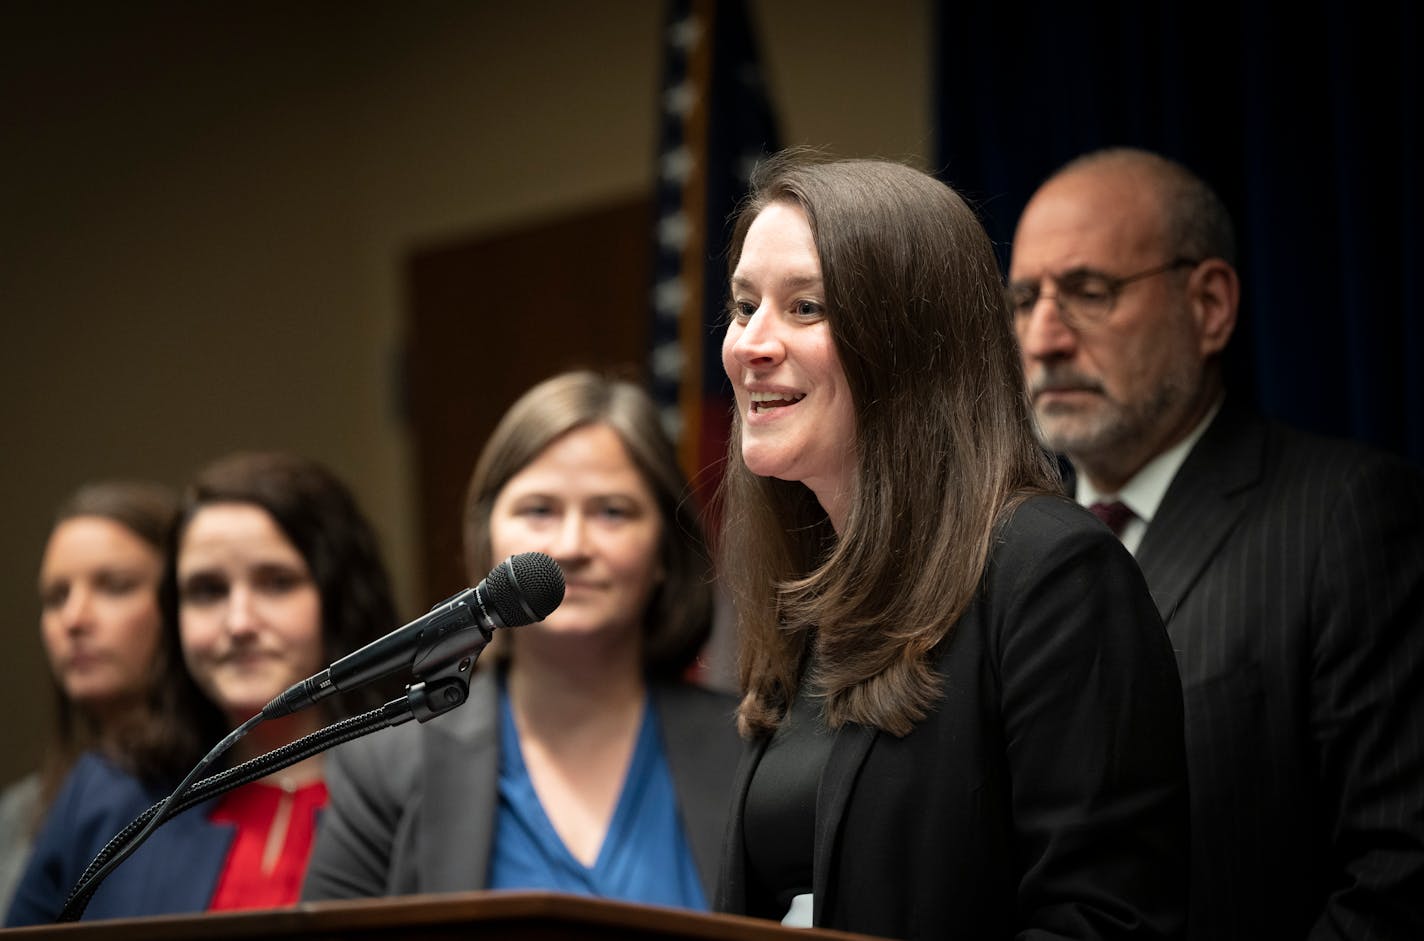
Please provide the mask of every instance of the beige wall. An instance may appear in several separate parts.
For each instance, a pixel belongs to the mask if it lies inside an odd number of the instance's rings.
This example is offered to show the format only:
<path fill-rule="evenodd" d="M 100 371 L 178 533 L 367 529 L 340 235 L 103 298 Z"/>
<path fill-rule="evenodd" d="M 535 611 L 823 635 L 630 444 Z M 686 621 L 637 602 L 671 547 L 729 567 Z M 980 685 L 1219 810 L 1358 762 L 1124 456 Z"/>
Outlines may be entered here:
<path fill-rule="evenodd" d="M 0 309 L 6 334 L 0 346 L 0 472 L 6 509 L 0 533 L 0 606 L 10 630 L 1 699 L 0 782 L 17 776 L 37 762 L 48 720 L 47 682 L 36 630 L 35 573 L 51 510 L 73 486 L 91 477 L 147 476 L 177 485 L 206 460 L 237 447 L 286 447 L 324 460 L 350 483 L 378 526 L 408 613 L 433 600 L 411 597 L 413 544 L 408 458 L 393 373 L 403 319 L 401 263 L 413 248 L 649 191 L 652 182 L 661 7 L 655 0 L 368 3 L 364 2 L 36 4 L 7 15 L 0 50 Z M 750 3 L 786 142 L 823 145 L 839 153 L 930 159 L 928 0 L 763 0 Z"/>

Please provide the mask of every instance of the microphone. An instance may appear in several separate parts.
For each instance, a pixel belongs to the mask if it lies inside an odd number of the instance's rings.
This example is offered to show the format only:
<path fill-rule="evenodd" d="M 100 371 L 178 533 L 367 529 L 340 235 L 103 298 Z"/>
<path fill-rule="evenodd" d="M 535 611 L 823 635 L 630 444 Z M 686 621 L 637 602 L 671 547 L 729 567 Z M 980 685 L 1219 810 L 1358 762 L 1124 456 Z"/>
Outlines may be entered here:
<path fill-rule="evenodd" d="M 347 691 L 408 667 L 417 677 L 483 649 L 495 628 L 520 626 L 542 620 L 562 602 L 565 591 L 564 573 L 552 558 L 536 551 L 513 555 L 498 564 L 477 586 L 462 591 L 435 606 L 431 611 L 331 664 L 328 668 L 290 687 L 262 708 L 263 720 L 284 716 L 313 704 L 338 691 Z"/>

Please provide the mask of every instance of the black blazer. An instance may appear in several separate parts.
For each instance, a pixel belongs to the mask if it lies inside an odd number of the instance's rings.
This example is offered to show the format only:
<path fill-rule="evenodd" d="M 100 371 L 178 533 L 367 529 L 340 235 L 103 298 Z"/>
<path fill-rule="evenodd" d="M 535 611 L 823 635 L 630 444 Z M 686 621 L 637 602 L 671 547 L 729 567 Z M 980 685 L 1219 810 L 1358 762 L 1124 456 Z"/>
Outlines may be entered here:
<path fill-rule="evenodd" d="M 331 752 L 325 771 L 331 800 L 319 828 L 302 891 L 303 900 L 380 896 L 476 890 L 486 886 L 497 809 L 499 735 L 496 680 L 492 670 L 478 672 L 472 680 L 469 700 L 456 711 L 421 725 L 413 722 L 338 747 Z M 688 839 L 709 900 L 712 896 L 731 779 L 738 749 L 734 720 L 735 697 L 686 684 L 653 686 L 653 702 L 661 722 L 668 763 Z"/>
<path fill-rule="evenodd" d="M 1037 497 L 1024 504 L 1003 527 L 978 595 L 935 656 L 945 695 L 934 711 L 903 738 L 854 724 L 839 729 L 818 789 L 813 864 L 815 925 L 892 937 L 991 939 L 1017 936 L 1091 938 L 1179 938 L 1186 914 L 1187 816 L 1181 694 L 1171 650 L 1141 575 L 1122 545 L 1087 512 L 1060 497 Z M 749 744 L 738 769 L 719 892 L 719 909 L 745 914 L 748 892 L 741 822 L 745 796 L 766 739 Z"/>
<path fill-rule="evenodd" d="M 1191 936 L 1196 939 L 1424 938 L 1424 630 L 1424 476 L 1410 464 L 1348 443 L 1311 437 L 1272 423 L 1228 401 L 1178 471 L 1136 554 L 1176 649 L 1184 689 L 1193 820 Z"/>

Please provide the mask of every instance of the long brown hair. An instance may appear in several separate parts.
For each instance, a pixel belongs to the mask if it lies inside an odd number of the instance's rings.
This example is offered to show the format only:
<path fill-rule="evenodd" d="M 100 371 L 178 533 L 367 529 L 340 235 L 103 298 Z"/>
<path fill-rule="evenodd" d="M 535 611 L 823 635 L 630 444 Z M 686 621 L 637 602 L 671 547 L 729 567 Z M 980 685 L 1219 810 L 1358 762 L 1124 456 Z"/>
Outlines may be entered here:
<path fill-rule="evenodd" d="M 802 152 L 786 152 L 761 164 L 753 177 L 753 192 L 736 217 L 728 269 L 735 272 L 748 228 L 764 207 L 777 202 L 799 206 L 808 218 L 822 269 L 828 323 L 855 407 L 856 488 L 839 538 L 812 493 L 804 485 L 751 475 L 740 457 L 740 417 L 734 420 L 722 496 L 721 570 L 737 604 L 741 640 L 739 725 L 744 735 L 766 734 L 778 725 L 804 676 L 824 698 L 824 714 L 832 728 L 853 721 L 903 736 L 941 696 L 931 655 L 946 639 L 978 589 L 998 524 L 1006 511 L 1031 494 L 1054 491 L 1057 472 L 1035 439 L 1015 340 L 991 243 L 970 207 L 948 186 L 903 164 L 868 160 L 823 160 Z"/>
<path fill-rule="evenodd" d="M 149 665 L 146 690 L 137 713 L 101 734 L 102 722 L 70 699 L 57 678 L 52 676 L 55 724 L 41 773 L 39 810 L 41 814 L 49 805 L 78 756 L 87 749 L 97 749 L 118 762 L 127 763 L 127 756 L 145 753 L 174 735 L 178 722 L 168 703 L 168 692 L 162 679 L 166 674 L 165 654 L 160 644 L 155 661 Z M 178 508 L 177 495 L 167 487 L 148 481 L 106 480 L 84 484 L 63 502 L 56 512 L 51 532 L 66 521 L 83 517 L 99 517 L 124 527 L 161 557 L 165 550 L 165 540 Z M 158 610 L 155 582 L 155 619 Z"/>
<path fill-rule="evenodd" d="M 508 409 L 481 452 L 468 485 L 465 506 L 464 545 L 467 570 L 472 581 L 483 577 L 492 565 L 490 523 L 494 502 L 505 485 L 556 440 L 577 429 L 602 424 L 614 430 L 653 495 L 663 523 L 660 551 L 665 577 L 648 603 L 642 638 L 643 672 L 651 679 L 678 679 L 691 664 L 712 630 L 711 565 L 702 532 L 673 444 L 662 429 L 654 402 L 638 385 L 584 370 L 559 374 L 530 388 Z"/>

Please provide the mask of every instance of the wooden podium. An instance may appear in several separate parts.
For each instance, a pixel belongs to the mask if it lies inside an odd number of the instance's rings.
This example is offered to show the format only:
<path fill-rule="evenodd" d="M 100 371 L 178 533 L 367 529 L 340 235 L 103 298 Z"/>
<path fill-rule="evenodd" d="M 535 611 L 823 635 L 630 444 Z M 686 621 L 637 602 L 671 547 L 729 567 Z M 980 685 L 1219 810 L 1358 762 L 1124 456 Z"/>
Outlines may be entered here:
<path fill-rule="evenodd" d="M 547 892 L 471 892 L 337 902 L 304 903 L 288 909 L 108 920 L 0 930 L 2 941 L 217 941 L 221 939 L 253 939 L 259 941 L 378 939 L 385 941 L 447 941 L 481 939 L 504 941 L 651 941 L 655 939 L 709 939 L 733 941 L 871 941 L 869 936 L 817 929 L 785 928 L 774 922 L 737 916 L 710 914 Z"/>

